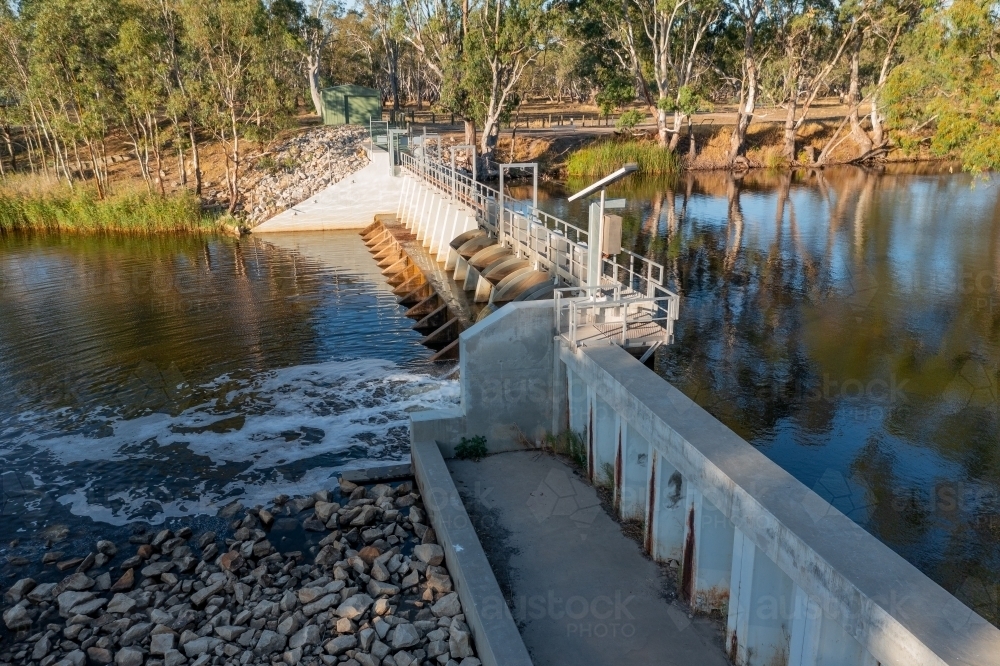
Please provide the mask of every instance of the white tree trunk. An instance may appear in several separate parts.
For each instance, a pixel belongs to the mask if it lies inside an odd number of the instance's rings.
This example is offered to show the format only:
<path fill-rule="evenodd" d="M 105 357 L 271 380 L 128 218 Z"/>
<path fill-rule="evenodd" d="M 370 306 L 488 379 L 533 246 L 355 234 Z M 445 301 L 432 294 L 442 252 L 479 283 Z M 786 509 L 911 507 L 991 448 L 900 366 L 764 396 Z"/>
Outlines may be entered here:
<path fill-rule="evenodd" d="M 323 117 L 323 105 L 319 85 L 319 74 L 320 60 L 318 54 L 310 54 L 308 61 L 308 73 L 310 92 L 316 115 L 321 118 Z"/>

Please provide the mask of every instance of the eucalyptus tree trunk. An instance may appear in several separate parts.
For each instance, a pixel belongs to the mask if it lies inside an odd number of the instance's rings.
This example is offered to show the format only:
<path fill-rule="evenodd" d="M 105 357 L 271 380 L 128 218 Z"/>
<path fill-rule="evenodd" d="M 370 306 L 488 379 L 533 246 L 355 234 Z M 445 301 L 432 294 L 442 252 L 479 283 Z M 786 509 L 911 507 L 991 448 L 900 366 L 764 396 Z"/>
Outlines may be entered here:
<path fill-rule="evenodd" d="M 795 160 L 797 131 L 798 127 L 796 120 L 800 71 L 798 56 L 793 48 L 787 48 L 786 53 L 788 64 L 785 75 L 786 101 L 786 114 L 783 133 L 783 156 L 790 162 Z"/>
<path fill-rule="evenodd" d="M 309 52 L 307 59 L 308 78 L 311 98 L 316 115 L 323 118 L 323 104 L 320 92 L 320 80 L 319 76 L 320 68 L 320 53 Z"/>
<path fill-rule="evenodd" d="M 868 154 L 873 149 L 873 143 L 866 131 L 862 128 L 859 115 L 859 109 L 861 101 L 859 77 L 859 65 L 861 45 L 861 40 L 859 39 L 851 55 L 850 68 L 850 79 L 848 96 L 849 104 L 849 120 L 851 128 L 851 137 L 858 147 L 860 157 Z"/>
<path fill-rule="evenodd" d="M 735 4 L 736 13 L 744 25 L 744 47 L 742 69 L 742 77 L 736 123 L 731 135 L 728 161 L 732 165 L 745 154 L 747 133 L 755 112 L 757 98 L 759 91 L 759 68 L 756 55 L 756 26 L 757 18 L 764 7 L 764 0 L 744 0 Z"/>
<path fill-rule="evenodd" d="M 16 151 L 14 150 L 11 129 L 8 124 L 4 124 L 1 129 L 4 140 L 11 162 L 11 171 L 16 173 L 17 167 L 17 160 Z M 27 135 L 27 128 L 25 128 L 25 135 Z"/>
<path fill-rule="evenodd" d="M 752 52 L 752 36 L 748 36 L 750 45 L 744 60 L 744 75 L 745 81 L 741 89 L 739 106 L 737 110 L 737 120 L 731 136 L 728 159 L 731 164 L 746 153 L 746 136 L 754 115 L 757 95 L 759 86 L 757 64 Z"/>
<path fill-rule="evenodd" d="M 193 121 L 189 119 L 188 124 L 188 132 L 191 145 L 193 174 L 195 179 L 195 193 L 200 196 L 202 189 L 202 181 L 200 169 L 200 158 Z"/>

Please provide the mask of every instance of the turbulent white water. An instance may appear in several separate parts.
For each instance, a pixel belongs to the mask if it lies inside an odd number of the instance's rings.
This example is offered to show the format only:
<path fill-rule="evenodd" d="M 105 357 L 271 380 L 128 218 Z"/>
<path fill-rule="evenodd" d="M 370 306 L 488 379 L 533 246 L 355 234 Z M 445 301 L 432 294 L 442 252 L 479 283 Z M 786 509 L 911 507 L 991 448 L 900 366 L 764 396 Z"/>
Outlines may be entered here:
<path fill-rule="evenodd" d="M 26 483 L 70 509 L 71 513 L 118 526 L 139 519 L 156 524 L 174 516 L 215 513 L 219 507 L 235 498 L 248 505 L 264 503 L 276 495 L 310 493 L 324 486 L 335 471 L 370 465 L 373 460 L 408 460 L 408 421 L 410 412 L 452 406 L 459 401 L 458 382 L 405 370 L 388 361 L 363 359 L 301 365 L 265 372 L 241 381 L 224 375 L 205 385 L 190 388 L 182 384 L 149 388 L 183 395 L 212 396 L 175 414 L 151 413 L 129 418 L 111 407 L 92 410 L 93 424 L 85 414 L 72 434 L 46 427 L 52 413 L 23 412 L 0 428 L 0 459 L 18 458 L 20 468 L 32 470 Z"/>

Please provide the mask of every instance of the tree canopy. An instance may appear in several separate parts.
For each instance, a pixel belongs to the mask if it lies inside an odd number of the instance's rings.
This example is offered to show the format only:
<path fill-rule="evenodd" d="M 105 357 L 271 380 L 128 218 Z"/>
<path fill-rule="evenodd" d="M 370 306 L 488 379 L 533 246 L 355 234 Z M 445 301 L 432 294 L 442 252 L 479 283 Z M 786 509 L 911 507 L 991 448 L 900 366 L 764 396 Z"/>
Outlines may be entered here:
<path fill-rule="evenodd" d="M 630 109 L 630 125 L 641 113 L 656 120 L 656 138 L 665 149 L 681 151 L 685 132 L 694 151 L 691 115 L 709 109 L 735 111 L 735 123 L 729 129 L 728 160 L 735 165 L 746 158 L 748 128 L 763 105 L 784 110 L 782 154 L 798 161 L 807 113 L 818 99 L 839 95 L 844 115 L 823 149 L 807 161 L 823 164 L 837 146 L 853 144 L 856 160 L 878 159 L 892 151 L 925 149 L 935 155 L 960 159 L 970 171 L 1000 167 L 1000 3 L 996 0 L 574 0 L 361 0 L 347 9 L 336 0 L 3 0 L 0 4 L 0 139 L 7 154 L 0 167 L 43 171 L 72 183 L 86 173 L 101 194 L 108 188 L 107 137 L 125 137 L 150 188 L 162 190 L 163 160 L 177 159 L 182 179 L 200 189 L 199 143 L 211 138 L 225 148 L 230 209 L 238 208 L 247 142 L 263 141 L 290 124 L 297 113 L 321 112 L 320 87 L 349 82 L 379 88 L 390 111 L 408 105 L 453 114 L 465 122 L 466 140 L 491 157 L 501 128 L 527 99 L 596 104 L 604 115 Z"/>

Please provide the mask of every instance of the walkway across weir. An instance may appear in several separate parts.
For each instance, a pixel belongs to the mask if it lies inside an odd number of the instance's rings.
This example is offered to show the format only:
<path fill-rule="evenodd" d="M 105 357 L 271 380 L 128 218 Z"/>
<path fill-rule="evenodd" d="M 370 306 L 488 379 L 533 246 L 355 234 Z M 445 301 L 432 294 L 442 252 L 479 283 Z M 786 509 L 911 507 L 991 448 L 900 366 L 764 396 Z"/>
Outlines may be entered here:
<path fill-rule="evenodd" d="M 681 602 L 670 599 L 670 582 L 664 569 L 646 557 L 602 508 L 595 488 L 567 463 L 545 453 L 524 451 L 496 454 L 480 461 L 450 460 L 447 464 L 478 533 L 484 536 L 486 554 L 505 587 L 504 593 L 535 666 L 647 664 L 662 666 L 724 666 L 728 663 L 716 623 L 699 615 L 692 618 Z"/>

